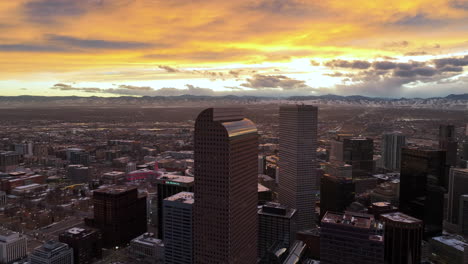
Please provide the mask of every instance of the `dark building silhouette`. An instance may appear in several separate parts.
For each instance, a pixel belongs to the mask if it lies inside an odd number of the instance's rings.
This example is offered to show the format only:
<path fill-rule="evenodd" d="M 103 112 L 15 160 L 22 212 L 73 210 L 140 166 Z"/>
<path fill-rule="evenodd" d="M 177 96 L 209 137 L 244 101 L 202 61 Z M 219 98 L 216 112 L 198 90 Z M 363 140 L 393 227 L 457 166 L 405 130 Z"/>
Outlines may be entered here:
<path fill-rule="evenodd" d="M 193 192 L 194 181 L 194 177 L 183 176 L 177 175 L 166 175 L 161 176 L 156 179 L 157 191 L 157 208 L 158 230 L 158 238 L 163 238 L 163 203 L 164 199 L 181 192 Z"/>
<path fill-rule="evenodd" d="M 374 148 L 373 139 L 367 138 L 354 137 L 350 135 L 344 134 L 346 135 L 338 135 L 331 143 L 330 161 L 335 162 L 337 161 L 352 165 L 352 172 L 353 178 L 367 176 L 372 175 L 375 169 L 375 163 L 373 159 L 374 152 Z"/>
<path fill-rule="evenodd" d="M 408 147 L 402 148 L 402 163 L 400 179 L 400 201 L 399 205 L 400 211 L 423 221 L 425 225 L 425 237 L 432 236 L 442 233 L 444 197 L 446 182 L 447 167 L 445 163 L 445 151 Z"/>
<path fill-rule="evenodd" d="M 326 212 L 330 211 L 337 212 L 344 212 L 347 207 L 354 201 L 355 195 L 355 185 L 352 178 L 338 177 L 326 174 L 321 177 L 320 200 L 320 217 L 322 218 Z"/>
<path fill-rule="evenodd" d="M 440 125 L 439 128 L 439 148 L 446 151 L 446 164 L 450 166 L 455 166 L 457 165 L 458 157 L 457 153 L 458 151 L 458 143 L 456 137 L 455 129 L 454 125 Z"/>
<path fill-rule="evenodd" d="M 415 264 L 421 263 L 421 244 L 423 236 L 423 222 L 420 220 L 399 212 L 392 212 L 394 213 L 384 214 L 380 216 L 380 220 L 385 223 L 385 231 L 384 235 L 385 247 L 385 264 L 400 264 L 402 263 Z"/>
<path fill-rule="evenodd" d="M 146 195 L 140 196 L 136 187 L 126 186 L 113 186 L 105 188 L 98 189 L 93 192 L 94 214 L 94 219 L 86 219 L 86 223 L 92 227 L 97 228 L 101 231 L 103 240 L 103 247 L 108 248 L 118 246 L 129 243 L 132 239 L 146 232 L 147 228 Z"/>
<path fill-rule="evenodd" d="M 262 206 L 258 211 L 258 250 L 258 258 L 264 258 L 269 249 L 273 247 L 278 242 L 282 243 L 287 249 L 291 245 L 294 240 L 295 235 L 295 216 L 296 210 L 282 205 L 281 204 L 269 202 Z"/>
<path fill-rule="evenodd" d="M 401 148 L 406 145 L 406 136 L 399 134 L 384 134 L 382 138 L 382 152 L 383 168 L 394 171 L 400 169 L 401 165 Z"/>
<path fill-rule="evenodd" d="M 288 105 L 280 107 L 279 114 L 279 168 L 280 172 L 279 177 L 279 200 L 281 203 L 297 210 L 297 226 L 298 230 L 303 230 L 312 228 L 316 226 L 317 218 L 315 212 L 315 205 L 320 186 L 319 185 L 318 166 L 316 158 L 317 140 L 317 122 L 318 108 L 311 105 Z"/>
<path fill-rule="evenodd" d="M 455 224 L 459 224 L 460 206 L 460 197 L 463 195 L 468 194 L 468 169 L 452 168 L 451 167 L 449 175 L 448 197 L 447 206 L 447 214 L 448 212 L 447 219 L 449 223 Z"/>
<path fill-rule="evenodd" d="M 100 232 L 92 229 L 78 228 L 75 227 L 70 229 L 59 235 L 59 241 L 66 244 L 73 249 L 74 264 L 86 264 L 93 263 L 93 259 L 100 259 L 102 256 L 102 240 Z"/>
<path fill-rule="evenodd" d="M 373 264 L 384 263 L 384 243 L 382 234 L 383 230 L 383 225 L 375 221 L 372 215 L 347 212 L 341 213 L 327 212 L 321 221 L 320 244 L 320 257 L 321 263 L 328 264 Z"/>
<path fill-rule="evenodd" d="M 194 255 L 195 263 L 203 264 L 218 263 L 235 263 L 248 264 L 257 262 L 257 206 L 258 147 L 258 134 L 255 124 L 244 117 L 240 109 L 209 108 L 201 112 L 197 118 L 195 125 L 194 146 L 195 179 L 194 230 Z"/>

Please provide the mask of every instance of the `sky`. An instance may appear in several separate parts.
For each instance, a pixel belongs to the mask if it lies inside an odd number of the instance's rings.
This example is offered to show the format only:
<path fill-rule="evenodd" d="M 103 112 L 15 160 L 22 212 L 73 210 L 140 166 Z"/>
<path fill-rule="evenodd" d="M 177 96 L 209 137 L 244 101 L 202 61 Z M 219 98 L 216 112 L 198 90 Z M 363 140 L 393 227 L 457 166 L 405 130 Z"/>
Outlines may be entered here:
<path fill-rule="evenodd" d="M 273 96 L 312 95 L 332 94 L 398 98 L 403 97 L 429 97 L 468 93 L 468 0 L 319 0 L 240 0 L 230 1 L 208 0 L 16 0 L 0 2 L 0 96 L 29 95 L 56 96 L 166 96 L 187 94 L 220 96 L 225 95 Z"/>

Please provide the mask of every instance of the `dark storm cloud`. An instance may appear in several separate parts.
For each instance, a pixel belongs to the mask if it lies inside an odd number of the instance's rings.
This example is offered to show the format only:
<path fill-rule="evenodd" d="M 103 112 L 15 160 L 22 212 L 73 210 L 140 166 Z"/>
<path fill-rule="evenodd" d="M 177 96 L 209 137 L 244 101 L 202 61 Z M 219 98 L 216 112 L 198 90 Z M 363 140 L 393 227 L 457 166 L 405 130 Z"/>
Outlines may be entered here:
<path fill-rule="evenodd" d="M 15 52 L 60 52 L 67 51 L 67 49 L 61 47 L 45 45 L 31 44 L 0 44 L 0 51 Z"/>
<path fill-rule="evenodd" d="M 47 35 L 46 37 L 48 40 L 58 44 L 65 45 L 71 47 L 83 49 L 134 49 L 147 48 L 153 46 L 146 43 L 139 42 L 123 41 L 113 41 L 94 39 L 85 39 L 59 35 Z"/>
<path fill-rule="evenodd" d="M 330 67 L 352 68 L 355 69 L 366 69 L 370 67 L 371 65 L 371 63 L 367 61 L 357 60 L 353 61 L 339 60 L 333 60 L 325 63 L 325 66 Z"/>
<path fill-rule="evenodd" d="M 463 57 L 459 57 L 445 58 L 433 60 L 437 68 L 442 68 L 448 65 L 453 66 L 460 66 L 458 67 L 468 66 L 468 55 L 467 55 Z"/>
<path fill-rule="evenodd" d="M 292 79 L 286 76 L 280 75 L 264 75 L 258 74 L 253 76 L 253 78 L 248 78 L 246 83 L 245 83 L 240 86 L 257 89 L 274 88 L 281 88 L 285 90 L 297 89 L 304 88 L 311 88 L 305 84 L 305 81 Z"/>
<path fill-rule="evenodd" d="M 377 61 L 372 64 L 372 65 L 375 69 L 382 70 L 388 70 L 393 69 L 397 67 L 397 64 L 395 62 L 387 61 Z"/>
<path fill-rule="evenodd" d="M 395 76 L 402 77 L 406 77 L 425 76 L 432 76 L 437 74 L 438 72 L 435 68 L 429 67 L 422 67 L 418 68 L 414 68 L 409 70 L 396 70 L 394 73 Z"/>
<path fill-rule="evenodd" d="M 30 1 L 24 4 L 24 9 L 29 20 L 33 22 L 42 23 L 49 23 L 54 22 L 55 18 L 65 16 L 69 17 L 81 15 L 86 12 L 86 3 L 92 2 L 88 0 L 33 0 L 35 1 Z"/>
<path fill-rule="evenodd" d="M 440 72 L 463 72 L 463 67 L 453 66 L 444 66 L 444 67 L 439 69 Z"/>

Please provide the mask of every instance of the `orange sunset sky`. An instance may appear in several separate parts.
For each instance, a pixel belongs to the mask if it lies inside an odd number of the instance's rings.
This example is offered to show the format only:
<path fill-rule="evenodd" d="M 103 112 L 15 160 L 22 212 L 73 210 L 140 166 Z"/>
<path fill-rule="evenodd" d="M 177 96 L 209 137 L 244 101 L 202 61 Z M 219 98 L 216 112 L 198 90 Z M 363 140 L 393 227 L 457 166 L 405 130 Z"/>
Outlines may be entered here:
<path fill-rule="evenodd" d="M 240 95 L 275 96 L 337 94 L 388 97 L 420 97 L 445 96 L 451 93 L 468 93 L 468 0 L 372 0 L 324 0 L 320 1 L 288 0 L 238 0 L 232 1 L 202 0 L 1 0 L 0 8 L 0 95 L 90 96 L 197 95 Z"/>

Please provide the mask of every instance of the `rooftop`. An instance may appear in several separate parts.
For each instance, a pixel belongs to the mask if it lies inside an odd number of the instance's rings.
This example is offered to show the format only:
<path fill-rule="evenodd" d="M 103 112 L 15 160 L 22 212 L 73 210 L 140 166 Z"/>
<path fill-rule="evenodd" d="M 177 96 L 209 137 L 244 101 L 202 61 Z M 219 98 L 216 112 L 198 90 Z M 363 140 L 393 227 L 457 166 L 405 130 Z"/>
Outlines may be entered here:
<path fill-rule="evenodd" d="M 421 223 L 422 221 L 418 219 L 407 215 L 400 212 L 392 212 L 394 213 L 382 214 L 381 217 L 387 219 L 388 219 L 395 222 L 414 223 Z"/>
<path fill-rule="evenodd" d="M 169 174 L 165 174 L 157 178 L 157 181 L 164 184 L 179 183 L 189 184 L 194 182 L 194 177 L 183 176 L 179 175 Z"/>
<path fill-rule="evenodd" d="M 157 239 L 153 233 L 146 233 L 132 240 L 133 243 L 137 243 L 144 244 L 148 246 L 164 246 L 164 244 L 162 240 L 161 239 Z"/>
<path fill-rule="evenodd" d="M 194 202 L 194 193 L 192 192 L 180 192 L 176 194 L 169 197 L 163 200 L 177 202 L 188 204 L 193 204 Z"/>
<path fill-rule="evenodd" d="M 101 193 L 114 194 L 118 194 L 132 190 L 137 189 L 137 187 L 133 186 L 121 185 L 117 185 L 119 186 L 110 186 L 94 190 L 95 193 Z"/>
<path fill-rule="evenodd" d="M 433 237 L 432 239 L 439 242 L 451 247 L 452 247 L 460 251 L 464 251 L 468 244 L 462 241 L 450 236 L 440 236 L 438 237 Z"/>
<path fill-rule="evenodd" d="M 350 212 L 346 213 L 341 213 L 327 212 L 323 218 L 322 219 L 322 223 L 330 223 L 334 224 L 345 225 L 361 228 L 370 229 L 372 223 L 374 219 L 372 215 L 354 213 Z"/>

